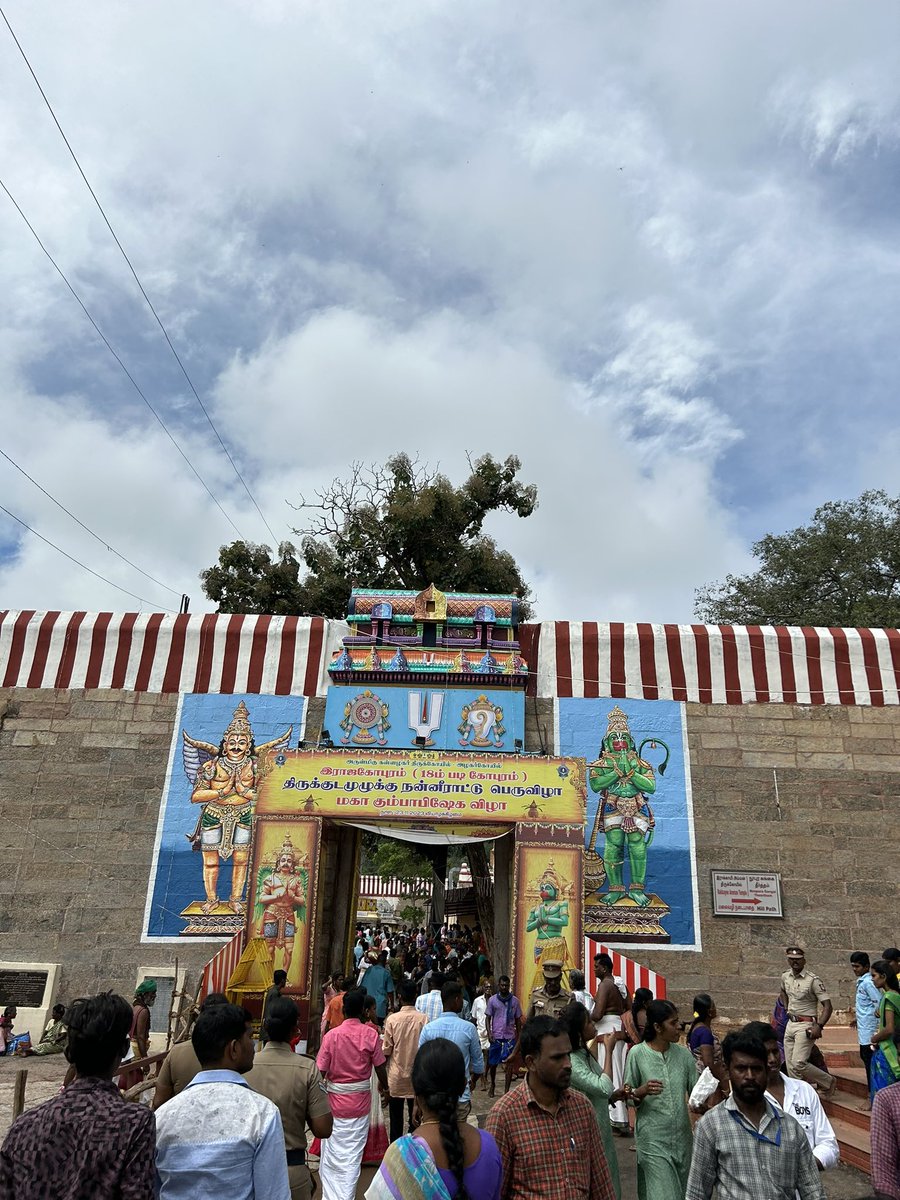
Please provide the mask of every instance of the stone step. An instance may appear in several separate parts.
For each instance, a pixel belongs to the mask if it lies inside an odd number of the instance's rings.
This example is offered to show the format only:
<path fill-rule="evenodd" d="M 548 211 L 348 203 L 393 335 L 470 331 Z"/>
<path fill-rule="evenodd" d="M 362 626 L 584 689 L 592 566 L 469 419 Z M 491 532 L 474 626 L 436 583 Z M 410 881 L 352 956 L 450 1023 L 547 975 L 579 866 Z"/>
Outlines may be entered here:
<path fill-rule="evenodd" d="M 830 1073 L 838 1080 L 838 1091 L 854 1096 L 865 1098 L 869 1094 L 864 1066 L 840 1066 L 833 1069 Z"/>
<path fill-rule="evenodd" d="M 823 1035 L 818 1044 L 822 1048 L 828 1047 L 856 1049 L 858 1045 L 858 1037 L 856 1028 L 838 1025 L 831 1023 L 826 1026 Z"/>
<path fill-rule="evenodd" d="M 855 1050 L 836 1050 L 828 1048 L 823 1048 L 823 1056 L 830 1071 L 831 1067 L 848 1066 L 859 1066 L 861 1062 L 859 1055 Z"/>
<path fill-rule="evenodd" d="M 870 1112 L 867 1098 L 838 1090 L 833 1098 L 822 1100 L 823 1107 L 830 1120 L 837 1120 L 864 1130 L 868 1131 L 870 1126 Z"/>
<path fill-rule="evenodd" d="M 832 1119 L 831 1123 L 839 1145 L 841 1162 L 851 1165 L 868 1174 L 870 1170 L 870 1140 L 868 1131 L 859 1128 L 841 1119 Z"/>

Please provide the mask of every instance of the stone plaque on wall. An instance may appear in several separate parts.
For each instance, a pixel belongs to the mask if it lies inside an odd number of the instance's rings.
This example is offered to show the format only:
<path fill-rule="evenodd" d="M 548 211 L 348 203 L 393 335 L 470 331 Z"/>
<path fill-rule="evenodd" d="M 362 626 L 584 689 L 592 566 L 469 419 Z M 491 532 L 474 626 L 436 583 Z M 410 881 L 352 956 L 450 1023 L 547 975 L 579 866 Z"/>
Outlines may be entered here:
<path fill-rule="evenodd" d="M 10 1005 L 20 1006 L 24 1008 L 42 1008 L 49 972 L 44 970 L 20 969 L 0 969 L 0 1008 Z"/>

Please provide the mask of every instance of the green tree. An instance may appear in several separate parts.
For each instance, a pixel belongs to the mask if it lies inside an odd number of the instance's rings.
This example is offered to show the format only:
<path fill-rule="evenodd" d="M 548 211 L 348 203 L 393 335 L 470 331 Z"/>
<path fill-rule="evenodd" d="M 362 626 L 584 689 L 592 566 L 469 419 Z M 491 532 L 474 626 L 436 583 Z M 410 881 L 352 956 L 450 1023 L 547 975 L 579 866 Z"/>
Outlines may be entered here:
<path fill-rule="evenodd" d="M 396 454 L 382 466 L 354 464 L 348 479 L 336 479 L 309 501 L 302 498 L 295 508 L 306 515 L 306 525 L 294 531 L 300 539 L 300 560 L 293 542 L 282 542 L 274 559 L 269 548 L 239 541 L 221 548 L 218 563 L 200 573 L 204 593 L 223 611 L 344 617 L 351 586 L 420 590 L 433 582 L 443 590 L 510 593 L 520 597 L 523 618 L 531 615 L 531 593 L 512 555 L 482 531 L 488 515 L 502 510 L 527 518 L 537 506 L 537 487 L 519 482 L 520 459 L 512 456 L 501 462 L 486 454 L 470 463 L 470 476 L 457 487 L 444 475 L 421 467 L 406 454 Z M 301 559 L 307 571 L 301 580 Z"/>
<path fill-rule="evenodd" d="M 854 500 L 829 502 L 817 508 L 810 523 L 782 534 L 768 534 L 753 545 L 752 552 L 761 564 L 758 571 L 744 576 L 728 575 L 724 582 L 709 584 L 697 590 L 695 612 L 700 620 L 713 623 L 765 624 L 866 627 L 897 627 L 900 623 L 900 500 L 880 490 L 868 490 Z"/>
<path fill-rule="evenodd" d="M 269 546 L 240 541 L 221 547 L 217 564 L 200 573 L 205 595 L 216 602 L 220 611 L 230 613 L 263 613 L 273 615 L 304 615 L 302 587 L 299 580 L 299 566 L 294 545 L 289 542 L 281 542 L 274 560 Z"/>
<path fill-rule="evenodd" d="M 363 831 L 359 873 L 376 875 L 388 880 L 398 880 L 406 886 L 406 905 L 398 912 L 399 920 L 420 925 L 424 922 L 431 897 L 432 864 L 429 859 L 418 851 L 412 843 Z M 413 908 L 419 915 L 412 915 Z"/>

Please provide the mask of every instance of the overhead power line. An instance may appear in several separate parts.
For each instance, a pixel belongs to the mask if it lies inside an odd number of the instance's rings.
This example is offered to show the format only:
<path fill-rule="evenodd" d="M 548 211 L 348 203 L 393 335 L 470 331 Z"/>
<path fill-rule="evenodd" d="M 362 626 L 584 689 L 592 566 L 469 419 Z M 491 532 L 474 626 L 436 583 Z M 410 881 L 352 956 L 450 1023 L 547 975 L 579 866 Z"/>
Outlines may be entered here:
<path fill-rule="evenodd" d="M 214 423 L 183 363 L 165 327 L 82 167 L 31 64 L 4 11 L 0 6 L 0 14 L 15 43 L 66 146 L 117 247 L 129 268 L 139 290 L 155 319 L 188 385 L 237 477 L 277 547 L 279 540 L 269 524 Z"/>
<path fill-rule="evenodd" d="M 0 504 L 0 512 L 4 513 L 14 521 L 76 565 L 110 586 L 152 608 L 156 607 L 154 602 L 132 592 L 95 571 L 67 552 L 34 529 L 24 521 Z"/>
<path fill-rule="evenodd" d="M 76 516 L 49 492 L 9 455 L 0 447 L 0 455 L 27 479 L 60 509 L 108 551 L 115 555 L 133 569 L 158 586 L 180 597 L 184 594 L 183 590 L 173 588 L 159 580 L 138 566 L 107 542 Z"/>
<path fill-rule="evenodd" d="M 150 411 L 164 432 L 221 513 L 241 540 L 246 540 L 231 518 L 211 490 L 190 459 L 142 390 L 64 273 L 39 236 L 17 201 L 1 178 L 0 186 L 15 208 L 45 255 L 53 266 L 107 348 L 121 368 L 141 399 Z"/>

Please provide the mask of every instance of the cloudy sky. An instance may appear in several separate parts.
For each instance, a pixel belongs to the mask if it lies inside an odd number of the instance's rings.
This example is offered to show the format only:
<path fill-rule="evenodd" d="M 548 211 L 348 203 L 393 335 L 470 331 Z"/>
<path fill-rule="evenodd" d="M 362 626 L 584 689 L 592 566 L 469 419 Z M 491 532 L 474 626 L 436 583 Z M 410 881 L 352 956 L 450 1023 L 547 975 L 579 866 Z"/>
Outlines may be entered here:
<path fill-rule="evenodd" d="M 874 486 L 900 489 L 896 327 L 900 301 L 900 71 L 900 9 L 893 0 L 859 7 L 820 0 L 745 4 L 706 0 L 563 0 L 551 5 L 456 0 L 112 2 L 6 0 L 3 8 L 212 418 L 279 539 L 298 522 L 289 504 L 348 468 L 405 449 L 461 480 L 469 453 L 517 454 L 541 498 L 533 518 L 496 517 L 489 530 L 516 554 L 536 593 L 540 618 L 690 621 L 695 586 L 749 567 L 753 539 L 803 522 L 817 504 Z M 196 575 L 234 537 L 272 541 L 201 412 L 88 192 L 5 26 L 0 23 L 0 177 L 182 448 L 180 455 L 90 325 L 5 194 L 0 192 L 0 447 L 106 542 L 200 609 L 208 608 Z M 142 602 L 97 580 L 0 513 L 0 605 L 11 608 L 170 609 L 177 597 L 114 557 L 0 458 L 0 504 Z"/>

